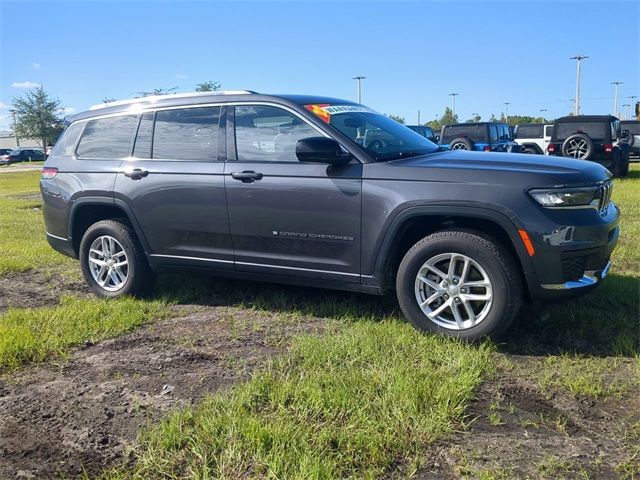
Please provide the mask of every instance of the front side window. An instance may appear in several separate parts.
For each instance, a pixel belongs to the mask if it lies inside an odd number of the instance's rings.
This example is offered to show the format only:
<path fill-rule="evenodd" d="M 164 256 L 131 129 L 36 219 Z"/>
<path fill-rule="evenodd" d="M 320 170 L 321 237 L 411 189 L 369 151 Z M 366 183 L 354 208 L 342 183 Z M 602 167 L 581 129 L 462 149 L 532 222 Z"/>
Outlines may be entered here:
<path fill-rule="evenodd" d="M 156 111 L 155 124 L 153 136 L 152 158 L 157 159 L 203 161 L 217 160 L 218 129 L 220 113 L 220 107 L 202 107 L 166 110 Z"/>
<path fill-rule="evenodd" d="M 510 139 L 510 133 L 509 128 L 505 125 L 499 125 L 500 137 L 500 141 L 509 141 Z"/>
<path fill-rule="evenodd" d="M 235 126 L 237 155 L 239 161 L 255 161 L 298 162 L 295 150 L 297 141 L 304 138 L 321 136 L 319 132 L 296 116 L 278 107 L 253 105 L 235 107 Z"/>
<path fill-rule="evenodd" d="M 131 141 L 138 119 L 136 115 L 126 115 L 103 118 L 89 121 L 84 130 L 76 151 L 78 157 L 83 158 L 118 159 L 124 158 L 130 156 L 130 149 Z"/>

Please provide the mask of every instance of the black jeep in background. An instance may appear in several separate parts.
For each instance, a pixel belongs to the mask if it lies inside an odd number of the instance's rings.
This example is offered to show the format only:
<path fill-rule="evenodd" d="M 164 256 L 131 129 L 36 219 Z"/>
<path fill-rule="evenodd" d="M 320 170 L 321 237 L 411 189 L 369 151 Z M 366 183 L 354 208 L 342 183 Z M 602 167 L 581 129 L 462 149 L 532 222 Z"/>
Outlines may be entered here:
<path fill-rule="evenodd" d="M 628 174 L 629 166 L 629 144 L 627 140 L 629 135 L 628 130 L 622 130 L 618 117 L 607 115 L 582 115 L 562 117 L 556 120 L 551 140 L 548 149 L 550 155 L 569 157 L 597 162 L 605 166 L 617 177 L 623 177 Z"/>
<path fill-rule="evenodd" d="M 640 157 L 640 121 L 636 120 L 627 120 L 625 121 L 621 121 L 621 127 L 622 131 L 627 130 L 629 131 L 629 136 L 628 141 L 630 148 L 630 157 L 636 158 L 636 162 Z"/>

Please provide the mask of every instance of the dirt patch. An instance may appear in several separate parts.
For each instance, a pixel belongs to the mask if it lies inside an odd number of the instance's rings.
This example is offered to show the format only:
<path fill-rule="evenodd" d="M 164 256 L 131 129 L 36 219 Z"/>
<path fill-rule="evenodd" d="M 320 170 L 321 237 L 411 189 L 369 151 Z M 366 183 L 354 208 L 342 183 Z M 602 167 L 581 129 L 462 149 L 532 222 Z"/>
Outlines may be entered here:
<path fill-rule="evenodd" d="M 11 307 L 22 308 L 29 308 L 56 305 L 59 301 L 60 293 L 83 295 L 89 295 L 90 289 L 81 281 L 67 278 L 61 275 L 53 275 L 49 276 L 35 272 L 24 272 L 0 276 L 0 314 Z"/>
<path fill-rule="evenodd" d="M 616 479 L 623 478 L 620 467 L 629 461 L 631 456 L 630 447 L 635 441 L 628 436 L 629 428 L 640 421 L 640 392 L 632 392 L 621 398 L 596 399 L 583 397 L 575 397 L 561 391 L 542 391 L 538 383 L 501 368 L 495 378 L 484 383 L 477 393 L 477 397 L 467 412 L 468 425 L 464 430 L 431 449 L 415 479 L 487 478 L 536 478 L 583 478 Z M 530 363 L 529 368 L 534 368 L 538 359 L 512 356 L 513 361 Z"/>
<path fill-rule="evenodd" d="M 72 359 L 59 365 L 33 366 L 0 381 L 0 478 L 28 477 L 46 478 L 61 474 L 75 477 L 84 467 L 91 474 L 126 460 L 127 453 L 141 427 L 157 422 L 169 410 L 194 403 L 206 395 L 248 378 L 251 372 L 273 354 L 280 351 L 292 335 L 322 329 L 323 321 L 315 318 L 293 319 L 262 312 L 225 306 L 176 306 L 175 318 L 154 323 L 123 337 L 87 346 L 72 353 Z"/>

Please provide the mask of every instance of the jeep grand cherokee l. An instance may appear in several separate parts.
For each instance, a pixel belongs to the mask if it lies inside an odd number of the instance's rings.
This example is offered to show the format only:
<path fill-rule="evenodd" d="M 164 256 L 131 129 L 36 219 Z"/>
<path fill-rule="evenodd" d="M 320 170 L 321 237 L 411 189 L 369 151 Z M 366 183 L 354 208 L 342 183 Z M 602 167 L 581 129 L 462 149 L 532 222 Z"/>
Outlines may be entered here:
<path fill-rule="evenodd" d="M 592 290 L 610 270 L 609 258 L 618 238 L 618 209 L 611 201 L 611 174 L 597 163 L 532 155 L 444 150 L 413 131 L 363 105 L 333 98 L 291 95 L 277 96 L 235 91 L 144 98 L 103 105 L 75 116 L 43 166 L 41 184 L 47 240 L 56 250 L 79 259 L 84 277 L 96 295 L 107 297 L 138 293 L 152 285 L 153 273 L 177 269 L 207 270 L 219 275 L 380 294 L 395 290 L 402 311 L 416 328 L 470 340 L 503 332 L 516 316 L 522 303 L 570 297 Z"/>

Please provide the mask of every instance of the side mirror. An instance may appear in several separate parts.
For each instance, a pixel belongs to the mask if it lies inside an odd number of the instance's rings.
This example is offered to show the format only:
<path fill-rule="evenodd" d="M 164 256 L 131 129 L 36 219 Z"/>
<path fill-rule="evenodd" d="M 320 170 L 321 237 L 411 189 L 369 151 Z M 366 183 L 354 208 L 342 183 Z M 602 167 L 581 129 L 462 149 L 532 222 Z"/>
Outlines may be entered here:
<path fill-rule="evenodd" d="M 297 141 L 295 151 L 297 157 L 300 162 L 321 163 L 325 163 L 333 165 L 343 165 L 349 163 L 352 157 L 349 153 L 344 153 L 338 142 L 333 139 L 325 137 L 307 137 Z"/>

